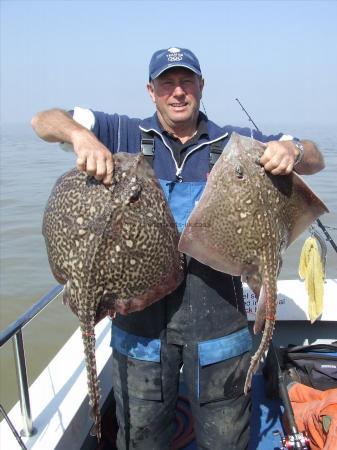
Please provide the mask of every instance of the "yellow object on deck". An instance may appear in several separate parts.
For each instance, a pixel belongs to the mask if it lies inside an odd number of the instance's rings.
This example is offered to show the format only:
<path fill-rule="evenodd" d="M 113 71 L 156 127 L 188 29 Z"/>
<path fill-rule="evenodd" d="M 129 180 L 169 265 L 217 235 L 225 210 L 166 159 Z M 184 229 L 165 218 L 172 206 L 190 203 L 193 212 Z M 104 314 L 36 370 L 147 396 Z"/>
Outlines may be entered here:
<path fill-rule="evenodd" d="M 312 323 L 322 314 L 323 308 L 324 282 L 324 271 L 319 249 L 319 243 L 315 237 L 309 237 L 305 242 L 302 249 L 299 266 L 299 275 L 301 279 L 305 279 L 305 284 L 309 299 L 308 310 L 311 323 Z"/>

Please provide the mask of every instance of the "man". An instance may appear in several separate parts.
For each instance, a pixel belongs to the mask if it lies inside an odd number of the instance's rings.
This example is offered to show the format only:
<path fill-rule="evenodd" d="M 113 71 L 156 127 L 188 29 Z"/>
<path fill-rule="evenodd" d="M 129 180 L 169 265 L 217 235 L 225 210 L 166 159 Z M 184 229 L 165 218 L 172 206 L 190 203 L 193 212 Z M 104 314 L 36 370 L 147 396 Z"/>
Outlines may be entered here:
<path fill-rule="evenodd" d="M 119 426 L 118 449 L 168 449 L 174 432 L 173 420 L 181 366 L 183 371 L 193 415 L 198 449 L 246 449 L 248 445 L 251 398 L 243 394 L 243 387 L 250 360 L 251 341 L 247 325 L 240 279 L 216 271 L 192 259 L 186 258 L 184 282 L 175 292 L 144 310 L 115 318 L 112 326 L 113 368 L 113 382 Z M 213 159 L 226 144 L 233 130 L 249 136 L 251 130 L 228 126 L 220 128 L 198 110 L 204 85 L 198 58 L 188 49 L 170 48 L 155 52 L 150 62 L 148 91 L 157 109 L 153 117 L 143 120 L 75 108 L 72 115 L 56 109 L 37 114 L 31 122 L 39 137 L 52 142 L 58 141 L 71 144 L 77 156 L 77 167 L 106 184 L 110 184 L 113 176 L 113 153 L 119 151 L 144 152 L 160 181 L 179 229 L 182 230 L 192 209 L 202 193 Z M 303 174 L 315 173 L 325 167 L 322 156 L 312 141 L 300 141 L 281 135 L 267 136 L 255 132 L 255 138 L 268 143 L 260 163 L 272 174 L 289 174 L 296 166 L 296 171 Z M 209 364 L 202 366 L 199 362 L 206 351 Z"/>

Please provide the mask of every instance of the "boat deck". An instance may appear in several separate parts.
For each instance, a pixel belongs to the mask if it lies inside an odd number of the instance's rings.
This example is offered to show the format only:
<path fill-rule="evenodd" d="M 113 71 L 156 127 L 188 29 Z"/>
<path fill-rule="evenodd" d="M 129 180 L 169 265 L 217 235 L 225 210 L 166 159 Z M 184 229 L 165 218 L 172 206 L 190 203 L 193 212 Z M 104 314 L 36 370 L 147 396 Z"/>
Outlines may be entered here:
<path fill-rule="evenodd" d="M 87 379 L 82 348 L 82 338 L 79 328 L 71 337 L 29 388 L 33 425 L 37 432 L 30 437 L 21 437 L 27 449 L 64 450 L 114 449 L 117 430 L 111 388 L 112 361 L 110 344 L 111 332 L 111 321 L 106 317 L 96 327 L 96 352 L 97 370 L 100 382 L 104 419 L 103 440 L 98 447 L 96 438 L 87 437 L 92 425 L 87 394 Z M 304 283 L 294 280 L 282 281 L 278 283 L 279 292 L 278 299 L 278 319 L 272 342 L 277 346 L 292 344 L 303 345 L 314 343 L 329 343 L 336 340 L 336 319 L 335 307 L 337 279 L 326 280 L 324 287 L 325 295 L 324 312 L 319 320 L 312 325 L 308 320 Z M 275 435 L 274 430 L 282 432 L 281 417 L 281 408 L 279 403 L 266 398 L 264 390 L 264 381 L 262 375 L 256 375 L 253 380 L 253 410 L 251 426 L 251 437 L 249 450 L 280 450 L 280 435 Z M 190 416 L 187 403 L 183 401 L 178 407 L 182 405 L 185 412 L 177 416 L 177 436 L 181 443 L 172 449 L 195 449 L 196 445 L 192 438 Z M 5 420 L 0 423 L 0 447 L 9 450 L 19 450 L 20 446 Z M 22 428 L 23 423 L 19 401 L 8 414 L 13 426 L 19 433 Z M 247 313 L 251 328 L 255 317 L 256 301 L 251 293 L 245 288 L 245 297 Z M 254 350 L 259 344 L 261 336 L 253 336 Z M 184 396 L 183 386 L 180 394 Z M 13 331 L 17 329 L 15 321 Z M 62 291 L 58 288 L 57 295 Z"/>

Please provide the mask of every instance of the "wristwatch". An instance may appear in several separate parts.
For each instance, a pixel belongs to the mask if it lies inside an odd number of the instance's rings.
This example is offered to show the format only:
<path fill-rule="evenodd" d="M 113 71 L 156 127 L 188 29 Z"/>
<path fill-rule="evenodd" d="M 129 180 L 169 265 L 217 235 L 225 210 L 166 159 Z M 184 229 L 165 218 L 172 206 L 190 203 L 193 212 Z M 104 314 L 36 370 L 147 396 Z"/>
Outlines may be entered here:
<path fill-rule="evenodd" d="M 304 147 L 300 140 L 294 137 L 293 142 L 295 146 L 298 150 L 299 152 L 296 157 L 294 162 L 294 166 L 298 165 L 302 159 L 302 158 L 304 154 Z"/>

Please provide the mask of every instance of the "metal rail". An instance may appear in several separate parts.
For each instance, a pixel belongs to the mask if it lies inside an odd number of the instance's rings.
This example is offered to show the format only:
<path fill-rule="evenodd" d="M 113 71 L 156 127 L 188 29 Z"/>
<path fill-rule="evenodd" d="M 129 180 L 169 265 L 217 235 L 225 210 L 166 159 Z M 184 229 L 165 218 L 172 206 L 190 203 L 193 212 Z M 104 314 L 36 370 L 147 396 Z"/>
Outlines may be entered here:
<path fill-rule="evenodd" d="M 14 355 L 18 385 L 20 402 L 21 413 L 23 422 L 23 428 L 20 435 L 27 436 L 32 436 L 36 431 L 33 426 L 31 414 L 28 382 L 24 346 L 24 342 L 22 333 L 22 329 L 51 302 L 63 291 L 63 285 L 57 285 L 33 305 L 15 321 L 8 326 L 4 331 L 0 332 L 0 347 L 2 347 L 5 343 L 11 339 L 13 340 L 14 351 Z"/>
<path fill-rule="evenodd" d="M 18 443 L 23 450 L 27 450 L 27 449 L 20 436 L 17 432 L 11 421 L 8 416 L 1 404 L 0 405 L 0 411 L 7 423 L 12 432 L 16 439 Z"/>

